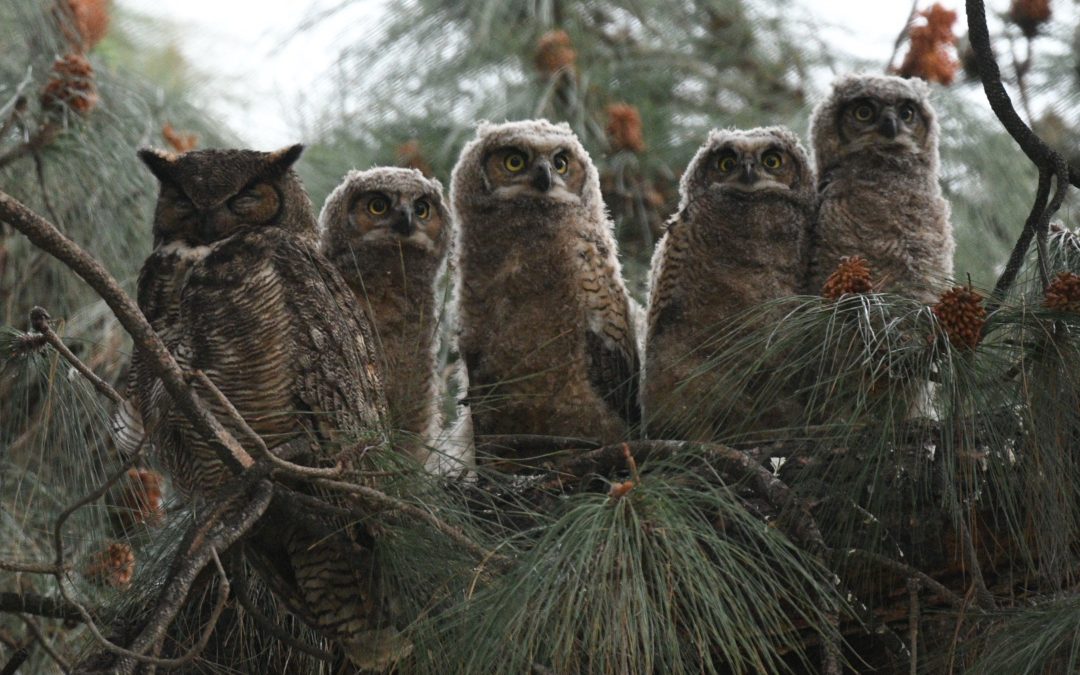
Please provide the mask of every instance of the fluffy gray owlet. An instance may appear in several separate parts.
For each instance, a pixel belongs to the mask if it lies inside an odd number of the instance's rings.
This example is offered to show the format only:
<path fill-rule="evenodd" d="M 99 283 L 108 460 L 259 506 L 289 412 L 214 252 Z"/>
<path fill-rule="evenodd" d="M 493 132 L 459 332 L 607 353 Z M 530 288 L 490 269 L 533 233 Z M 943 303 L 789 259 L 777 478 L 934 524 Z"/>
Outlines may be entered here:
<path fill-rule="evenodd" d="M 921 80 L 875 75 L 850 75 L 835 81 L 831 95 L 815 109 L 811 122 L 812 143 L 819 179 L 820 206 L 815 236 L 810 291 L 817 292 L 843 256 L 861 255 L 868 260 L 875 278 L 883 282 L 883 289 L 930 303 L 936 300 L 935 288 L 953 274 L 954 241 L 947 202 L 942 198 L 938 180 L 938 123 L 929 99 L 929 86 Z"/>
<path fill-rule="evenodd" d="M 771 127 L 748 130 L 714 130 L 693 158 L 681 179 L 679 212 L 669 221 L 667 231 L 656 246 L 651 266 L 642 399 L 647 430 L 651 436 L 707 440 L 723 429 L 777 428 L 791 422 L 797 401 L 780 401 L 770 409 L 752 411 L 759 417 L 751 418 L 747 400 L 731 399 L 731 383 L 722 379 L 733 365 L 711 366 L 710 361 L 725 345 L 716 338 L 739 339 L 728 331 L 739 314 L 771 300 L 803 293 L 809 261 L 809 240 L 815 208 L 815 181 L 807 156 L 796 136 L 785 128 Z"/>
<path fill-rule="evenodd" d="M 639 363 L 629 299 L 622 277 L 611 223 L 605 212 L 596 167 L 568 125 L 532 120 L 499 124 L 481 123 L 475 139 L 463 149 L 452 178 L 453 203 L 458 231 L 460 349 L 466 363 L 474 428 L 477 434 L 544 434 L 615 440 L 623 438 L 640 413 L 637 390 Z"/>
<path fill-rule="evenodd" d="M 438 431 L 438 377 L 436 357 L 440 303 L 435 283 L 446 258 L 452 227 L 451 217 L 444 203 L 441 183 L 409 168 L 375 168 L 365 171 L 352 171 L 328 197 L 320 216 L 321 250 L 342 274 L 360 304 L 369 311 L 385 363 L 383 373 L 392 426 L 407 433 L 402 442 L 412 449 L 420 462 L 427 460 L 422 444 Z"/>
<path fill-rule="evenodd" d="M 214 382 L 271 450 L 300 464 L 329 466 L 355 447 L 379 444 L 386 407 L 371 329 L 341 276 L 317 250 L 316 222 L 309 197 L 291 167 L 303 149 L 299 145 L 268 153 L 243 150 L 202 150 L 179 155 L 143 149 L 139 156 L 161 183 L 154 224 L 154 250 L 139 273 L 138 305 L 185 371 L 201 370 Z M 274 523 L 272 536 L 257 538 L 252 547 L 267 569 L 287 570 L 270 584 L 292 595 L 284 599 L 309 623 L 340 643 L 357 663 L 370 663 L 379 652 L 396 650 L 397 634 L 369 626 L 372 590 L 357 571 L 372 554 L 337 523 L 299 516 Z M 211 499 L 230 473 L 168 397 L 138 352 L 134 353 L 130 394 L 175 485 L 193 501 Z M 208 392 L 196 387 L 201 398 L 254 457 L 259 453 Z"/>

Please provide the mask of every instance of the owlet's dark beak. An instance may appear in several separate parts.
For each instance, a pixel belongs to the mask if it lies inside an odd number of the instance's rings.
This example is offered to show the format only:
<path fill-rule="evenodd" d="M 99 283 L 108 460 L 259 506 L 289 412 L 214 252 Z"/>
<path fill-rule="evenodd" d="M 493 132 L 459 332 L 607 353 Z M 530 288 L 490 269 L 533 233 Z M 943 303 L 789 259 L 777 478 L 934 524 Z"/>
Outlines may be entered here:
<path fill-rule="evenodd" d="M 879 132 L 890 140 L 895 139 L 898 134 L 899 128 L 899 124 L 896 115 L 891 111 L 885 111 L 879 124 Z"/>
<path fill-rule="evenodd" d="M 546 192 L 552 187 L 553 183 L 552 168 L 549 162 L 543 160 L 539 160 L 535 169 L 532 181 L 533 187 L 541 192 Z"/>
<path fill-rule="evenodd" d="M 756 171 L 752 160 L 745 160 L 742 165 L 739 176 L 739 181 L 745 184 L 750 185 L 756 182 L 757 178 Z"/>
<path fill-rule="evenodd" d="M 391 229 L 398 234 L 404 237 L 410 237 L 416 230 L 415 219 L 412 210 L 406 206 L 402 205 L 395 209 L 395 217 L 391 225 Z"/>

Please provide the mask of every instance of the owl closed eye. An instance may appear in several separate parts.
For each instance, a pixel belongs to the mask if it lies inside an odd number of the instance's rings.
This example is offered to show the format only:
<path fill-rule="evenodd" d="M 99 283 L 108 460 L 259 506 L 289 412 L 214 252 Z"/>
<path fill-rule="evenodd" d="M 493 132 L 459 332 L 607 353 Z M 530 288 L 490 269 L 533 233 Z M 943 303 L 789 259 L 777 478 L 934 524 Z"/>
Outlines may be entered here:
<path fill-rule="evenodd" d="M 139 156 L 161 184 L 154 229 L 155 245 L 175 240 L 204 245 L 219 241 L 234 234 L 243 227 L 273 225 L 308 234 L 314 234 L 314 223 L 307 210 L 308 198 L 290 168 L 304 148 L 295 145 L 270 153 L 242 150 L 201 150 L 178 155 L 147 149 L 141 150 Z"/>

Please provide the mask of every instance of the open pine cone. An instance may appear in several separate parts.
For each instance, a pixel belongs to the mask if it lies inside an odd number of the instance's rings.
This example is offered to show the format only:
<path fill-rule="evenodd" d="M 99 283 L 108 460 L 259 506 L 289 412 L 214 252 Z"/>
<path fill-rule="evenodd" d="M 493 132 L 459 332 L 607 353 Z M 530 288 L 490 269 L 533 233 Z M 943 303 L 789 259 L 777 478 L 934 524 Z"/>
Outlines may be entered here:
<path fill-rule="evenodd" d="M 1044 306 L 1052 310 L 1075 313 L 1080 314 L 1080 275 L 1069 272 L 1060 272 L 1045 290 Z"/>
<path fill-rule="evenodd" d="M 846 294 L 865 294 L 872 290 L 872 276 L 867 260 L 859 256 L 843 257 L 838 266 L 826 280 L 821 291 L 821 296 L 828 300 L 837 300 Z"/>
<path fill-rule="evenodd" d="M 71 53 L 57 59 L 52 66 L 50 78 L 41 95 L 41 106 L 48 110 L 56 110 L 66 106 L 81 115 L 86 115 L 98 104 L 98 98 L 93 69 L 88 60 L 80 54 Z"/>
<path fill-rule="evenodd" d="M 982 338 L 982 330 L 985 323 L 986 312 L 981 295 L 971 289 L 959 286 L 944 293 L 931 310 L 937 318 L 954 347 L 972 349 L 976 348 Z"/>
<path fill-rule="evenodd" d="M 136 559 L 133 551 L 129 544 L 114 542 L 92 557 L 84 573 L 85 577 L 93 583 L 101 585 L 107 585 L 114 588 L 123 588 L 130 584 L 134 574 Z"/>
<path fill-rule="evenodd" d="M 535 55 L 535 64 L 538 71 L 544 76 L 549 78 L 566 69 L 572 68 L 576 62 L 577 55 L 569 36 L 564 30 L 553 30 L 543 34 L 539 39 Z"/>
<path fill-rule="evenodd" d="M 124 530 L 140 524 L 151 526 L 160 525 L 164 519 L 163 494 L 163 477 L 153 470 L 131 468 L 121 485 L 121 490 L 116 500 L 117 514 Z"/>

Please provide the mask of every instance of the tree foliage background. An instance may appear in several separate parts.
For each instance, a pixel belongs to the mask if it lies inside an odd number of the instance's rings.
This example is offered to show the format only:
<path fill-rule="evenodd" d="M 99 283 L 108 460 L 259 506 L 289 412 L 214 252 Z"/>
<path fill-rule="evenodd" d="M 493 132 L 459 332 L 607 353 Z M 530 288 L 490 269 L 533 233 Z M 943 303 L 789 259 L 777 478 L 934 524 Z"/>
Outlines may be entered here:
<path fill-rule="evenodd" d="M 834 72 L 888 69 L 933 80 L 942 124 L 943 185 L 958 236 L 957 278 L 978 288 L 992 287 L 1030 210 L 1038 173 L 998 125 L 981 96 L 974 59 L 945 7 L 924 8 L 900 34 L 893 64 L 867 63 L 817 42 L 813 12 L 766 0 L 603 1 L 555 0 L 409 1 L 388 10 L 384 23 L 357 44 L 343 45 L 333 73 L 334 99 L 318 102 L 300 171 L 317 206 L 349 168 L 383 164 L 411 165 L 448 183 L 449 172 L 476 120 L 543 116 L 569 122 L 597 162 L 632 290 L 641 300 L 652 247 L 676 206 L 679 174 L 710 128 L 785 124 L 800 132 Z M 956 605 L 938 588 L 930 595 L 948 608 L 917 625 L 947 629 L 923 633 L 921 671 L 1026 672 L 1076 665 L 1077 468 L 1066 455 L 1076 439 L 1075 377 L 1078 372 L 1074 320 L 1051 314 L 1058 328 L 1045 331 L 1035 275 L 1030 269 L 1004 308 L 989 317 L 977 358 L 948 342 L 930 360 L 899 335 L 937 335 L 946 329 L 923 308 L 879 296 L 844 300 L 828 311 L 804 310 L 772 349 L 797 353 L 807 334 L 839 342 L 856 334 L 880 336 L 881 342 L 858 354 L 895 372 L 934 372 L 946 418 L 925 434 L 905 427 L 894 409 L 874 428 L 845 426 L 825 432 L 830 447 L 873 448 L 857 468 L 831 460 L 776 471 L 803 486 L 832 550 L 859 550 L 968 578 L 973 561 L 1020 560 L 1022 583 L 987 578 L 969 586 L 1020 599 L 979 606 L 983 620 L 948 623 L 980 603 Z M 469 599 L 444 612 L 416 596 L 414 618 L 424 635 L 410 669 L 439 671 L 440 658 L 456 659 L 464 672 L 519 672 L 543 662 L 555 672 L 816 669 L 817 648 L 794 636 L 810 633 L 827 642 L 842 619 L 875 629 L 908 617 L 874 615 L 869 605 L 908 610 L 872 564 L 844 576 L 867 605 L 848 607 L 819 558 L 747 513 L 744 497 L 692 480 L 706 460 L 692 454 L 659 461 L 641 476 L 632 501 L 588 491 L 546 514 L 521 515 L 532 526 L 508 548 L 522 565 L 473 595 L 463 558 L 438 569 L 403 567 L 401 585 Z M 174 48 L 159 46 L 160 25 L 103 0 L 13 0 L 0 5 L 0 188 L 48 216 L 131 287 L 148 247 L 156 185 L 134 159 L 137 147 L 235 145 L 237 135 L 192 106 L 200 81 Z M 0 501 L 0 559 L 49 559 L 56 514 L 118 466 L 107 431 L 108 402 L 26 332 L 30 307 L 45 304 L 72 350 L 108 382 L 121 382 L 130 344 L 106 307 L 77 279 L 9 228 L 0 228 Z M 1074 163 L 1080 134 L 1080 26 L 1072 3 L 1017 0 L 991 7 L 997 56 L 1026 121 Z M 153 470 L 127 477 L 121 494 L 79 511 L 62 536 L 79 568 L 77 592 L 94 607 L 137 607 L 169 552 L 162 533 L 179 524 Z M 93 646 L 76 623 L 10 612 L 0 613 L 0 654 L 31 672 L 57 672 Z M 901 521 L 929 503 L 950 535 L 985 527 L 978 554 L 938 549 Z M 880 411 L 852 360 L 836 366 L 850 411 Z M 57 597 L 54 579 L 0 570 L 0 593 Z M 897 439 L 913 435 L 948 458 L 897 467 Z M 388 560 L 416 560 L 445 542 L 403 535 Z M 239 623 L 214 656 L 244 642 L 255 664 L 265 647 Z M 622 589 L 568 617 L 582 586 L 608 588 Z M 1000 455 L 1032 452 L 1045 441 L 1038 471 L 1019 471 Z M 629 617 L 641 618 L 600 649 L 598 630 Z M 910 636 L 889 631 L 895 661 L 873 664 L 894 673 Z M 474 533 L 495 549 L 510 536 L 502 522 Z M 1023 398 L 1011 387 L 1017 367 L 1040 386 Z M 827 495 L 838 474 L 850 485 L 850 502 Z M 704 533 L 678 542 L 655 534 L 666 529 Z M 724 521 L 723 537 L 706 527 L 705 513 Z M 193 669 L 228 672 L 209 656 Z M 746 640 L 746 625 L 767 625 L 757 640 Z M 997 551 L 986 539 L 1003 531 L 1010 537 Z M 1055 265 L 1076 270 L 1077 259 L 1061 254 Z M 855 670 L 866 668 L 856 649 L 846 656 Z M 643 634 L 670 651 L 634 641 Z M 1035 439 L 1020 428 L 1055 431 Z M 656 571 L 674 569 L 689 575 L 667 578 Z M 1071 198 L 1060 213 L 1071 226 Z M 291 625 L 297 639 L 318 640 Z M 736 588 L 718 599 L 715 587 Z M 701 644 L 722 646 L 702 655 Z"/>

